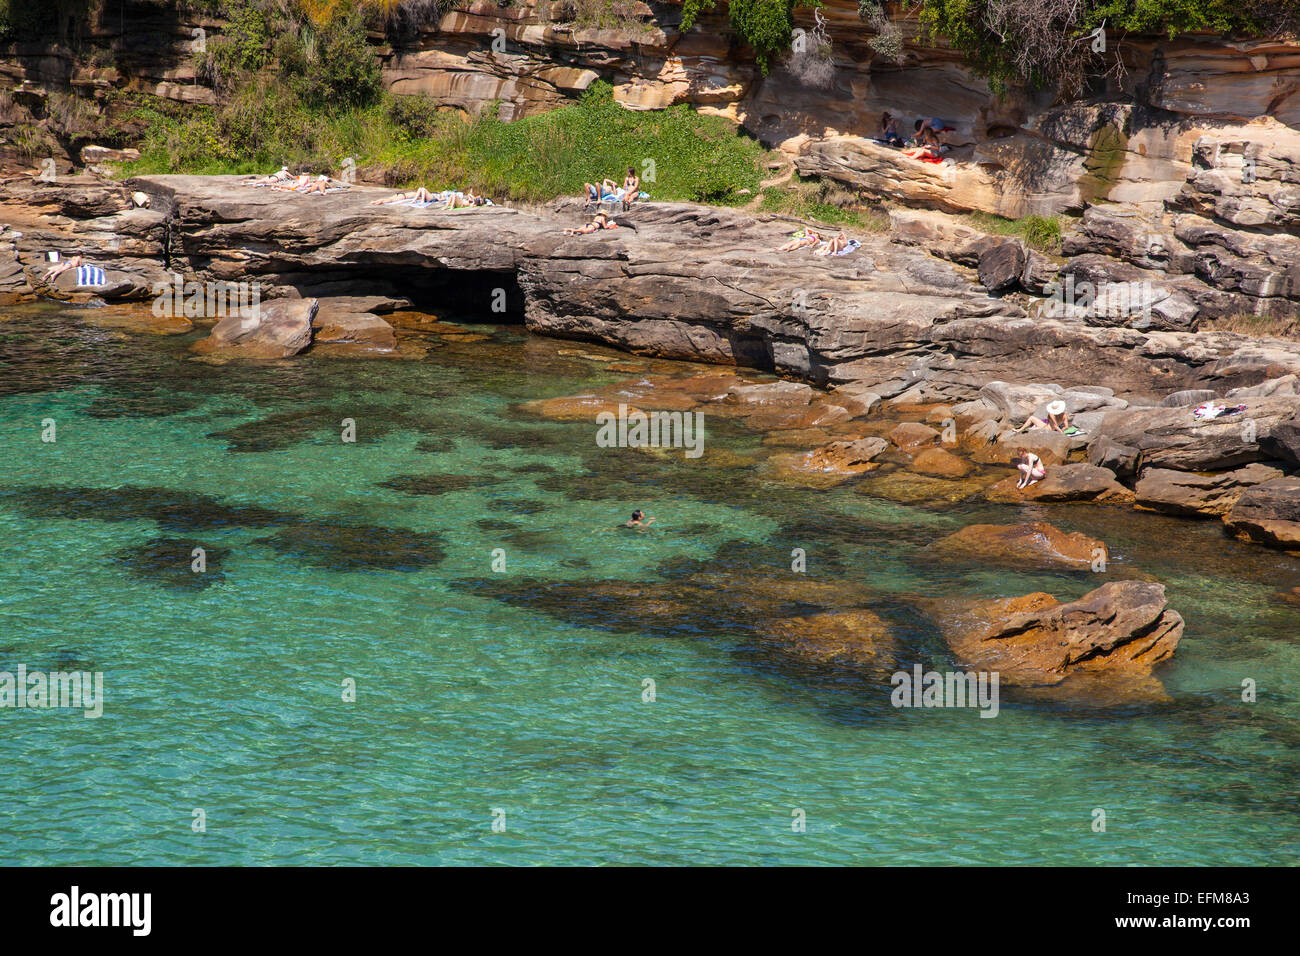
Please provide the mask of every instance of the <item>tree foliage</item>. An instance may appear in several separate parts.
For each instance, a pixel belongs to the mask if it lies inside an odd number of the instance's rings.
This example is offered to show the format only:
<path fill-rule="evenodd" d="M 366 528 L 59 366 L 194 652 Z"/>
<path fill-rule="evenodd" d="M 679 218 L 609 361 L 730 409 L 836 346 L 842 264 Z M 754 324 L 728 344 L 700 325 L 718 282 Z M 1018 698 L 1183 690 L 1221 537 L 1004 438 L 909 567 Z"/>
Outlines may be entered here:
<path fill-rule="evenodd" d="M 773 54 L 789 49 L 794 28 L 793 12 L 796 7 L 811 8 L 821 7 L 821 0 L 729 0 L 728 11 L 730 22 L 738 37 L 754 48 L 756 61 L 765 76 L 768 72 Z M 702 12 L 713 9 L 719 0 L 683 0 L 682 32 L 689 30 Z"/>
<path fill-rule="evenodd" d="M 1164 33 L 1169 36 L 1198 31 L 1259 36 L 1293 33 L 1300 28 L 1300 0 L 916 0 L 921 22 L 932 36 L 942 37 L 963 54 L 1000 89 L 1014 81 L 1069 94 L 1077 92 L 1088 73 L 1119 69 L 1119 60 L 1094 49 L 1097 30 L 1105 30 L 1110 38 L 1121 38 L 1128 33 Z"/>

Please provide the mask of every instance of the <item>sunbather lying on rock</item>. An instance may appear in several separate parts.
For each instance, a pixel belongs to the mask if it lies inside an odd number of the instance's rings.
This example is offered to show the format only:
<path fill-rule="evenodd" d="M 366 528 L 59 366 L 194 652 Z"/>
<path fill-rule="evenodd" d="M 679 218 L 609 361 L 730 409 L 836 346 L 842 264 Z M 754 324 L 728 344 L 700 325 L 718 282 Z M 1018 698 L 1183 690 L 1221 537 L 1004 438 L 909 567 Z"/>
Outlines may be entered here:
<path fill-rule="evenodd" d="M 443 209 L 452 209 L 486 205 L 490 202 L 484 197 L 468 192 L 453 191 L 447 195 L 443 202 Z"/>
<path fill-rule="evenodd" d="M 798 249 L 818 245 L 823 241 L 820 235 L 812 229 L 801 229 L 793 233 L 791 240 L 773 250 L 777 252 L 785 252 L 794 251 Z"/>
<path fill-rule="evenodd" d="M 271 188 L 278 191 L 282 191 L 301 192 L 312 183 L 311 178 L 308 174 L 301 174 L 288 180 L 271 185 Z"/>
<path fill-rule="evenodd" d="M 70 270 L 78 268 L 83 265 L 83 261 L 82 257 L 78 255 L 68 259 L 61 260 L 50 267 L 46 272 L 44 278 L 47 283 L 51 282 L 60 275 Z"/>
<path fill-rule="evenodd" d="M 1199 422 L 1212 420 L 1241 413 L 1247 410 L 1248 406 L 1244 404 L 1228 407 L 1216 404 L 1213 400 L 1198 406 L 1193 412 L 1193 419 Z"/>
<path fill-rule="evenodd" d="M 289 171 L 287 166 L 282 166 L 278 172 L 261 178 L 253 178 L 245 181 L 244 185 L 255 186 L 273 186 L 291 181 L 294 177 Z"/>
<path fill-rule="evenodd" d="M 619 224 L 615 222 L 604 212 L 600 210 L 590 222 L 579 228 L 571 228 L 563 230 L 565 235 L 583 235 L 593 233 L 601 230 L 618 228 Z"/>
<path fill-rule="evenodd" d="M 424 187 L 420 187 L 413 192 L 400 192 L 391 197 L 374 200 L 369 204 L 374 206 L 413 201 L 420 202 L 433 202 L 436 198 L 436 194 L 432 193 Z"/>
<path fill-rule="evenodd" d="M 347 189 L 350 188 L 350 184 L 342 181 L 332 179 L 326 175 L 320 175 L 317 179 L 300 190 L 304 194 L 318 193 L 323 195 L 328 192 Z"/>

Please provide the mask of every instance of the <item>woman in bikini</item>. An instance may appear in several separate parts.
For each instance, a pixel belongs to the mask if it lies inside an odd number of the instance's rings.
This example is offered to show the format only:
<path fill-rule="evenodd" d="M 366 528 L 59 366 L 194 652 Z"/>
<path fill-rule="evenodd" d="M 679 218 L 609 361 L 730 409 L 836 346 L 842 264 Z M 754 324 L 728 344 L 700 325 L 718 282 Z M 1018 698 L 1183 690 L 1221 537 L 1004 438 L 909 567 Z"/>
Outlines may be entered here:
<path fill-rule="evenodd" d="M 412 193 L 401 192 L 390 198 L 383 198 L 371 201 L 370 205 L 374 206 L 392 204 L 406 201 L 429 202 L 439 198 L 424 187 L 420 187 Z"/>
<path fill-rule="evenodd" d="M 605 212 L 601 211 L 596 213 L 592 220 L 582 227 L 565 229 L 563 234 L 572 236 L 590 234 L 601 230 L 618 228 L 618 223 L 611 220 Z"/>
<path fill-rule="evenodd" d="M 636 201 L 640 191 L 640 181 L 637 175 L 634 167 L 628 167 L 626 176 L 622 186 L 622 207 L 624 211 L 628 210 L 631 204 Z"/>
<path fill-rule="evenodd" d="M 796 233 L 792 239 L 783 245 L 775 248 L 775 252 L 787 252 L 819 244 L 823 241 L 818 233 L 810 229 L 806 229 Z"/>
<path fill-rule="evenodd" d="M 1021 447 L 1017 452 L 1016 462 L 1017 468 L 1021 475 L 1016 487 L 1021 490 L 1043 479 L 1046 473 L 1045 468 L 1039 456 Z"/>

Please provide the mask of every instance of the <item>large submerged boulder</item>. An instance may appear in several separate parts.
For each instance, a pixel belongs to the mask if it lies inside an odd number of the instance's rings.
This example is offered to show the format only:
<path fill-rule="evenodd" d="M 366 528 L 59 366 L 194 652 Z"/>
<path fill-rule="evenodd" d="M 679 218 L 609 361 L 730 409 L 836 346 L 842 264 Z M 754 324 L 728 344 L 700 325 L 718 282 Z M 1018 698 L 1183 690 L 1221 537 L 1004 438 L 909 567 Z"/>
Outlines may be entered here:
<path fill-rule="evenodd" d="M 1064 532 L 1045 521 L 1013 525 L 972 524 L 935 542 L 928 550 L 944 556 L 985 561 L 1001 564 L 1039 566 L 1045 565 L 1085 569 L 1107 554 L 1105 542 L 1080 532 Z"/>

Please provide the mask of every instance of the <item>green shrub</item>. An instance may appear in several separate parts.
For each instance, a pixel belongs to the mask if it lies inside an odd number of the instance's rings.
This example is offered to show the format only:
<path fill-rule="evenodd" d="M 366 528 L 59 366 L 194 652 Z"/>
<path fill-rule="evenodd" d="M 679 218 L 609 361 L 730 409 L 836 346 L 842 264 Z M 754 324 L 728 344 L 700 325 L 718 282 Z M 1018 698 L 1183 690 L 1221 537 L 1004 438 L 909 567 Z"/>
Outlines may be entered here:
<path fill-rule="evenodd" d="M 754 49 L 756 61 L 764 75 L 769 72 L 771 56 L 790 47 L 793 33 L 793 11 L 796 6 L 814 8 L 821 6 L 821 0 L 730 0 L 728 7 L 730 22 L 738 37 Z M 718 0 L 683 0 L 683 16 L 681 29 L 684 33 L 694 25 L 700 13 L 714 8 Z"/>

